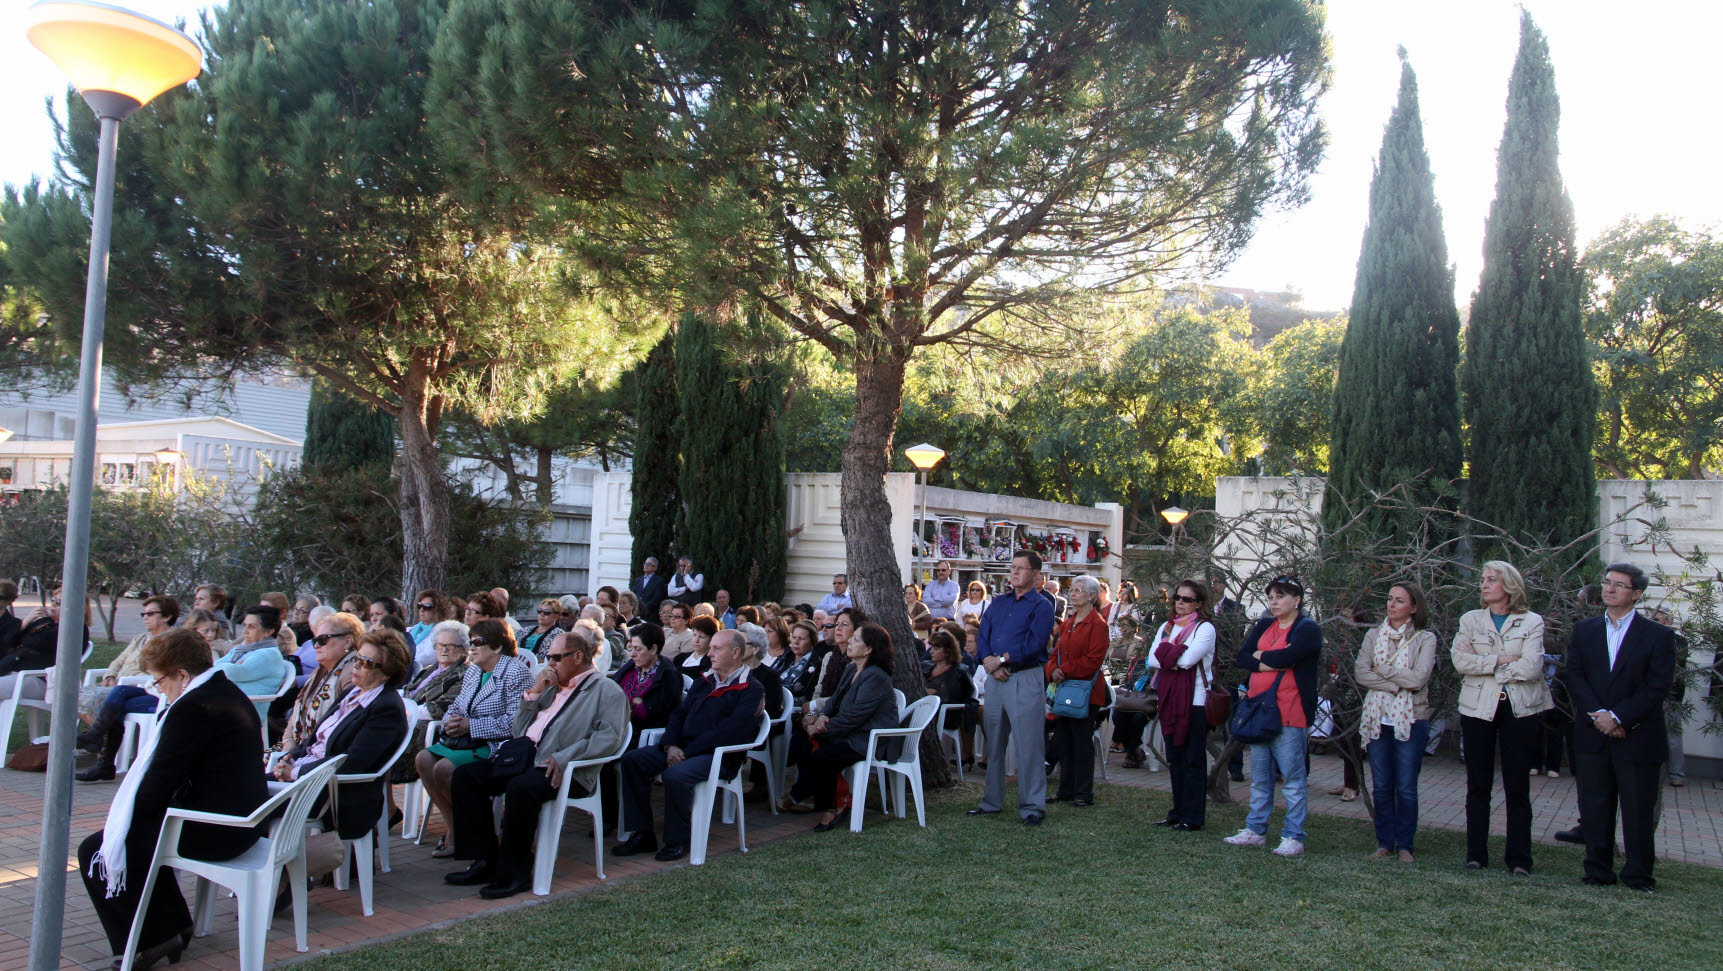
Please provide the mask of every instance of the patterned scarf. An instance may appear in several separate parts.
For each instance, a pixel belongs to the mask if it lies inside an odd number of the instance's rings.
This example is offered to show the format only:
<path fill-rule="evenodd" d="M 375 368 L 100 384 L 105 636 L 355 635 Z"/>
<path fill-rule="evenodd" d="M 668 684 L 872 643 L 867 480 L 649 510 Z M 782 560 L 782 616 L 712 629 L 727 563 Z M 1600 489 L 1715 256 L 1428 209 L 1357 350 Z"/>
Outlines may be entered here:
<path fill-rule="evenodd" d="M 1366 693 L 1361 719 L 1361 733 L 1366 744 L 1378 738 L 1384 723 L 1391 725 L 1398 741 L 1410 741 L 1414 714 L 1413 692 L 1405 689 L 1390 692 L 1372 689 Z M 1374 667 L 1379 671 L 1389 668 L 1403 668 L 1407 666 L 1410 646 L 1418 631 L 1410 622 L 1396 630 L 1385 620 L 1378 629 L 1373 648 Z"/>

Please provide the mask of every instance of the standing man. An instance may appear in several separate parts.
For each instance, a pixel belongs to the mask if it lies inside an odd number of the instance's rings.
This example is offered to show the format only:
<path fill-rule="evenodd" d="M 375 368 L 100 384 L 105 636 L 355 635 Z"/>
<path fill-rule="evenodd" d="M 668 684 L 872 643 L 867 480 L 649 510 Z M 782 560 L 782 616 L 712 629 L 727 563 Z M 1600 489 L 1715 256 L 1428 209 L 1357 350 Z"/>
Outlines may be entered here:
<path fill-rule="evenodd" d="M 699 595 L 704 586 L 704 574 L 694 573 L 691 557 L 681 556 L 678 561 L 676 574 L 668 581 L 667 592 L 669 598 L 692 607 L 700 601 Z"/>
<path fill-rule="evenodd" d="M 1566 676 L 1574 710 L 1574 755 L 1582 829 L 1586 846 L 1583 883 L 1597 885 L 1615 884 L 1614 837 L 1618 804 L 1621 813 L 1625 858 L 1619 879 L 1630 888 L 1652 893 L 1656 810 L 1668 748 L 1664 706 L 1673 679 L 1675 658 L 1673 630 L 1635 613 L 1635 605 L 1649 584 L 1645 571 L 1630 563 L 1616 563 L 1607 567 L 1602 587 L 1605 615 L 1576 622 L 1567 657 Z"/>
<path fill-rule="evenodd" d="M 1009 591 L 995 597 L 981 620 L 976 653 L 993 682 L 988 686 L 984 708 L 987 749 L 987 774 L 983 800 L 968 815 L 996 814 L 1002 810 L 1006 775 L 1005 754 L 1008 742 L 1014 744 L 1017 762 L 1018 812 L 1026 825 L 1039 826 L 1044 821 L 1046 793 L 1046 681 L 1043 667 L 1048 657 L 1048 643 L 1053 626 L 1053 603 L 1036 590 L 1042 560 L 1034 551 L 1018 551 L 1011 562 Z"/>
<path fill-rule="evenodd" d="M 823 611 L 829 616 L 835 616 L 840 610 L 853 605 L 852 599 L 848 592 L 848 580 L 845 574 L 840 573 L 833 576 L 832 581 L 832 592 L 823 596 L 816 606 L 818 610 Z"/>
<path fill-rule="evenodd" d="M 955 619 L 955 605 L 961 597 L 960 585 L 952 578 L 953 570 L 951 562 L 942 560 L 935 565 L 933 580 L 927 584 L 922 594 L 923 603 L 928 607 L 933 618 L 937 622 Z"/>
<path fill-rule="evenodd" d="M 655 557 L 647 557 L 643 564 L 644 574 L 632 580 L 629 587 L 639 601 L 639 616 L 650 619 L 657 618 L 660 604 L 665 598 L 667 591 L 665 578 L 658 574 L 659 563 Z"/>
<path fill-rule="evenodd" d="M 1047 599 L 1054 609 L 1054 617 L 1056 621 L 1063 619 L 1068 607 L 1068 602 L 1064 597 L 1060 596 L 1061 586 L 1057 580 L 1043 579 L 1039 587 L 1040 594 Z"/>
<path fill-rule="evenodd" d="M 715 592 L 713 604 L 715 616 L 722 629 L 737 629 L 737 617 L 731 602 L 731 598 L 727 589 L 720 589 Z"/>

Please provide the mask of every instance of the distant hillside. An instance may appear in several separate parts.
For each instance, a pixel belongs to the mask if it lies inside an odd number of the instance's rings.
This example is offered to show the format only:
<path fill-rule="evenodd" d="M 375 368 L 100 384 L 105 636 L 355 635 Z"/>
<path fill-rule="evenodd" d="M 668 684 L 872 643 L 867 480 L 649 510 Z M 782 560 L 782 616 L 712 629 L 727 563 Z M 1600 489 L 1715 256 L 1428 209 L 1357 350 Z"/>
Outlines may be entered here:
<path fill-rule="evenodd" d="M 1252 327 L 1251 340 L 1259 348 L 1282 331 L 1311 318 L 1330 318 L 1343 311 L 1311 309 L 1301 306 L 1302 295 L 1295 293 L 1258 291 L 1244 288 L 1216 286 L 1176 290 L 1167 296 L 1166 303 L 1172 307 L 1189 307 L 1203 313 L 1215 310 L 1243 307 L 1248 310 Z"/>

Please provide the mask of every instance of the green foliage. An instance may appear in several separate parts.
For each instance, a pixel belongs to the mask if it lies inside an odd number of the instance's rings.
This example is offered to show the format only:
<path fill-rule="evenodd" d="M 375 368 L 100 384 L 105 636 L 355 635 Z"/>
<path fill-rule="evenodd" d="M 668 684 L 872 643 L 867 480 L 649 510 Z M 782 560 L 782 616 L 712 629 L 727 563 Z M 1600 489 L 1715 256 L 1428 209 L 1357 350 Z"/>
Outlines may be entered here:
<path fill-rule="evenodd" d="M 1558 169 L 1559 104 L 1545 37 L 1525 13 L 1519 51 L 1509 83 L 1507 120 L 1499 152 L 1496 195 L 1486 225 L 1484 270 L 1467 325 L 1464 374 L 1465 412 L 1471 436 L 1469 506 L 1475 517 L 1516 536 L 1560 546 L 1592 531 L 1597 507 L 1591 454 L 1598 401 L 1580 320 L 1584 282 L 1577 265 L 1573 211 Z"/>
<path fill-rule="evenodd" d="M 1325 474 L 1329 465 L 1330 421 L 1341 348 L 1349 323 L 1344 315 L 1326 319 L 1310 318 L 1275 335 L 1246 367 L 1251 430 L 1263 448 L 1254 465 L 1262 475 Z"/>
<path fill-rule="evenodd" d="M 634 421 L 638 436 L 634 442 L 631 486 L 632 500 L 629 522 L 633 544 L 631 556 L 631 576 L 641 575 L 645 558 L 655 556 L 665 577 L 674 572 L 676 547 L 675 528 L 682 515 L 679 488 L 681 475 L 680 400 L 677 389 L 676 335 L 673 331 L 665 334 L 636 369 L 634 381 Z"/>
<path fill-rule="evenodd" d="M 307 424 L 302 461 L 308 465 L 347 468 L 376 463 L 388 464 L 394 460 L 396 450 L 395 433 L 396 421 L 374 406 L 356 401 L 351 396 L 320 381 L 313 381 L 307 417 Z"/>
<path fill-rule="evenodd" d="M 0 503 L 0 576 L 11 578 L 36 577 L 49 584 L 59 577 L 63 563 L 66 522 L 67 494 L 63 485 L 51 489 L 22 491 L 6 495 Z"/>
<path fill-rule="evenodd" d="M 1459 317 L 1453 298 L 1453 276 L 1423 136 L 1416 81 L 1409 63 L 1403 63 L 1398 102 L 1388 122 L 1370 190 L 1369 222 L 1365 232 L 1332 403 L 1329 487 L 1353 500 L 1404 482 L 1416 495 L 1431 501 L 1461 473 L 1462 449 L 1457 381 Z M 1342 503 L 1327 505 L 1330 517 L 1345 515 Z"/>
<path fill-rule="evenodd" d="M 783 404 L 784 367 L 771 348 L 781 342 L 755 313 L 740 323 L 718 323 L 700 314 L 686 314 L 678 327 L 675 348 L 678 393 L 681 403 L 678 429 L 682 452 L 680 482 L 683 516 L 677 527 L 678 550 L 691 555 L 706 578 L 708 593 L 726 587 L 737 604 L 781 598 L 786 570 L 784 447 L 780 421 Z"/>
<path fill-rule="evenodd" d="M 1582 264 L 1591 281 L 1585 326 L 1601 398 L 1594 449 L 1598 473 L 1611 478 L 1697 479 L 1723 471 L 1723 311 L 1723 243 L 1707 232 L 1685 230 L 1667 216 L 1641 221 L 1625 220 L 1593 241 Z"/>

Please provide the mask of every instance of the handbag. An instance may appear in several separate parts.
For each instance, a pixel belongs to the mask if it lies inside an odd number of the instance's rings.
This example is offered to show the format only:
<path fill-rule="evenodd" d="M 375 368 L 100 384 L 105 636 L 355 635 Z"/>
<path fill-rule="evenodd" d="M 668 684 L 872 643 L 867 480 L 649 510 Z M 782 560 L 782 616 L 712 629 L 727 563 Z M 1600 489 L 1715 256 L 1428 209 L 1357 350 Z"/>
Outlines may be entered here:
<path fill-rule="evenodd" d="M 1205 721 L 1211 731 L 1227 724 L 1230 706 L 1230 697 L 1226 691 L 1215 688 L 1199 664 L 1198 669 L 1204 681 L 1205 697 Z"/>
<path fill-rule="evenodd" d="M 1240 700 L 1228 723 L 1232 737 L 1242 742 L 1253 744 L 1267 743 L 1273 740 L 1283 728 L 1278 703 L 1278 688 L 1286 673 L 1283 669 L 1277 675 L 1269 691 L 1253 696 L 1248 695 Z"/>
<path fill-rule="evenodd" d="M 1141 713 L 1151 720 L 1158 714 L 1158 698 L 1152 687 L 1147 683 L 1147 673 L 1133 679 L 1136 670 L 1134 666 L 1131 672 L 1127 674 L 1124 683 L 1132 687 L 1115 687 L 1114 712 Z"/>
<path fill-rule="evenodd" d="M 529 737 L 510 738 L 496 747 L 491 758 L 492 778 L 496 780 L 508 779 L 521 774 L 533 763 L 536 755 L 537 743 Z"/>
<path fill-rule="evenodd" d="M 1090 715 L 1090 699 L 1093 687 L 1093 679 L 1081 680 L 1067 678 L 1049 688 L 1051 714 L 1058 717 L 1085 718 Z M 1062 668 L 1062 652 L 1061 645 L 1055 642 L 1055 666 Z"/>

